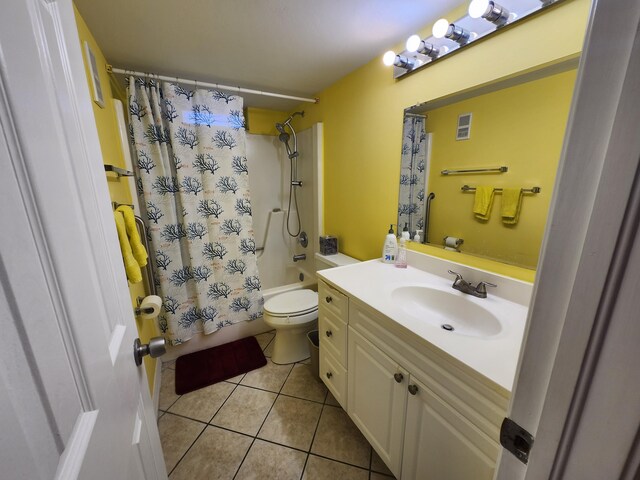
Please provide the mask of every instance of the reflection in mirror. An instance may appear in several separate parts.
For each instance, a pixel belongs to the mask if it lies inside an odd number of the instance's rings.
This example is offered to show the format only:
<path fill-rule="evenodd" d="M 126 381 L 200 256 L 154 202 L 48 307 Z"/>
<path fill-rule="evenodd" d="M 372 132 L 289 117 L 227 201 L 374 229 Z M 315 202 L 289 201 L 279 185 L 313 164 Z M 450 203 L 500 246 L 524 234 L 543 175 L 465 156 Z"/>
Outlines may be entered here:
<path fill-rule="evenodd" d="M 425 187 L 429 173 L 428 154 L 429 156 L 430 137 L 425 130 L 425 115 L 405 113 L 403 128 L 403 138 L 401 160 L 400 182 L 398 208 L 398 234 L 407 226 L 412 239 L 418 233 L 421 239 L 425 238 L 421 233 L 425 232 L 425 225 L 428 220 L 428 206 L 433 197 L 426 193 Z"/>
<path fill-rule="evenodd" d="M 536 71 L 530 71 L 480 87 L 475 91 L 467 91 L 406 109 L 404 121 L 398 225 L 400 230 L 407 222 L 413 238 L 417 230 L 427 230 L 422 238 L 433 245 L 443 248 L 444 237 L 456 237 L 464 240 L 459 251 L 531 269 L 536 267 L 550 203 L 576 76 L 576 61 L 572 60 Z M 459 134 L 459 118 L 472 113 L 472 119 L 464 136 Z M 435 196 L 430 212 L 428 208 L 424 192 L 433 192 Z M 508 168 L 484 172 L 476 170 L 502 166 Z M 484 203 L 486 214 L 478 214 L 478 209 Z"/>

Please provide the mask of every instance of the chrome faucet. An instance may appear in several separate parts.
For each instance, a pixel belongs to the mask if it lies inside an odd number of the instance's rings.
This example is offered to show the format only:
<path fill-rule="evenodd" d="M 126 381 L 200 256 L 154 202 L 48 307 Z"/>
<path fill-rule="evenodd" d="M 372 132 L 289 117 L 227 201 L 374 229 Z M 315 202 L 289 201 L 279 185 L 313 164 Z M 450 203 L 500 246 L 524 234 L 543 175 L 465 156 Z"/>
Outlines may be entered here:
<path fill-rule="evenodd" d="M 296 262 L 302 260 L 306 260 L 306 254 L 297 254 L 293 256 L 293 261 Z"/>
<path fill-rule="evenodd" d="M 452 288 L 462 292 L 468 294 L 481 298 L 486 298 L 487 296 L 486 286 L 493 287 L 497 287 L 497 285 L 488 282 L 482 281 L 475 286 L 463 279 L 462 275 L 454 271 L 448 270 L 448 273 L 457 276 L 453 283 Z"/>

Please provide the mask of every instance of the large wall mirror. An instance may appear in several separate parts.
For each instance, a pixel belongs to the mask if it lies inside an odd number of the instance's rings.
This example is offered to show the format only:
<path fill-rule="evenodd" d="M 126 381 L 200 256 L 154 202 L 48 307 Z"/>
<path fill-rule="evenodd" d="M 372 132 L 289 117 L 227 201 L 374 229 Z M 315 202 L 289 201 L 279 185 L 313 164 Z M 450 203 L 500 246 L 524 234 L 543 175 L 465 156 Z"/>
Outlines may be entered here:
<path fill-rule="evenodd" d="M 456 247 L 459 251 L 530 269 L 536 268 L 563 142 L 576 77 L 577 59 L 572 59 L 509 77 L 478 88 L 413 106 L 405 110 L 398 208 L 398 225 L 401 230 L 406 224 L 413 238 L 419 232 L 421 242 L 445 248 L 445 236 L 463 240 Z M 475 214 L 492 196 L 493 201 L 486 215 Z"/>

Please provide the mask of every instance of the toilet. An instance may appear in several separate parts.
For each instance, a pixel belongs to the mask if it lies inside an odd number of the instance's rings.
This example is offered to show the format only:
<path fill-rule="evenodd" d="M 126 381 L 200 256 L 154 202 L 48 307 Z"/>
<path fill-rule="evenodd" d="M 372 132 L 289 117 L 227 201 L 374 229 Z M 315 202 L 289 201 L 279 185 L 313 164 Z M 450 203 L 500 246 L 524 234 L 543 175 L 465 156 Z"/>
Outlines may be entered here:
<path fill-rule="evenodd" d="M 274 364 L 287 364 L 297 362 L 310 357 L 309 344 L 306 336 L 308 332 L 317 328 L 318 308 L 318 293 L 309 289 L 299 289 L 276 295 L 265 302 L 264 307 L 264 321 L 271 328 L 277 330 L 271 359 Z M 341 253 L 330 255 L 322 255 L 316 252 L 315 257 L 317 270 L 337 267 L 360 262 L 355 259 Z"/>
<path fill-rule="evenodd" d="M 318 293 L 309 289 L 299 289 L 277 295 L 266 301 L 264 305 L 264 321 L 270 327 L 276 330 L 272 355 L 271 359 L 274 364 L 287 364 L 300 361 L 310 356 L 306 334 L 317 327 L 318 309 Z"/>

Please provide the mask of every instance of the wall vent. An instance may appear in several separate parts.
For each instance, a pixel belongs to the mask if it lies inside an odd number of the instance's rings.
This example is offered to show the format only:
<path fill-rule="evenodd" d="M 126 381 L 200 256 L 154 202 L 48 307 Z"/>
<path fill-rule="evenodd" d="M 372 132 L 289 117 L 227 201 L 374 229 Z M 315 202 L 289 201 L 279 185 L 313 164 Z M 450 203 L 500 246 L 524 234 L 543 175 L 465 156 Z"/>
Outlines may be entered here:
<path fill-rule="evenodd" d="M 472 113 L 466 113 L 458 116 L 458 120 L 456 134 L 456 140 L 465 140 L 470 138 L 470 132 L 472 116 Z"/>

